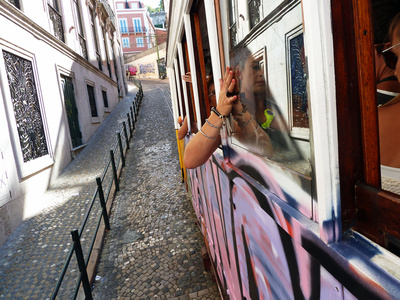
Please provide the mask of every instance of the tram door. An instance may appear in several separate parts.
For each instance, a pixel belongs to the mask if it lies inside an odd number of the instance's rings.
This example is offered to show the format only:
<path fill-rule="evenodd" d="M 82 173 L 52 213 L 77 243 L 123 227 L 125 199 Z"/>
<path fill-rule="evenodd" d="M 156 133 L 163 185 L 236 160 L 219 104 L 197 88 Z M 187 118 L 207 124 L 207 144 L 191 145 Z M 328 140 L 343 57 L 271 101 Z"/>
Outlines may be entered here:
<path fill-rule="evenodd" d="M 75 99 L 74 92 L 74 88 L 71 77 L 62 76 L 61 80 L 62 84 L 63 91 L 66 111 L 67 113 L 68 122 L 70 134 L 73 148 L 75 148 L 82 145 L 82 135 L 80 129 L 78 117 L 78 112 Z"/>

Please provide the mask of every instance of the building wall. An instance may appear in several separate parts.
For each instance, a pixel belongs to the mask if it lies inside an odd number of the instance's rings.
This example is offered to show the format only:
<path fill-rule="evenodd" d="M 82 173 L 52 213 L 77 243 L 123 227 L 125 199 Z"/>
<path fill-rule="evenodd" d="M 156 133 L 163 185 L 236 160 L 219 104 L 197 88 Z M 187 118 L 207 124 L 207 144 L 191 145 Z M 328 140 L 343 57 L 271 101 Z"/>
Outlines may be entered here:
<path fill-rule="evenodd" d="M 137 72 L 135 77 L 142 78 L 159 78 L 159 73 L 157 65 L 158 58 L 160 62 L 164 62 L 166 55 L 166 43 L 164 43 L 159 45 L 157 54 L 157 48 L 155 47 L 138 54 L 129 56 L 125 56 L 125 67 L 127 71 L 131 67 L 136 68 Z"/>
<path fill-rule="evenodd" d="M 160 29 L 156 28 L 155 30 L 157 37 L 157 44 L 159 44 L 159 45 L 165 42 L 166 42 L 167 38 L 167 30 L 165 29 Z"/>
<path fill-rule="evenodd" d="M 24 219 L 31 217 L 40 212 L 47 204 L 43 203 L 41 195 L 71 160 L 77 148 L 73 146 L 69 127 L 61 77 L 65 76 L 72 79 L 80 131 L 82 135 L 82 147 L 86 144 L 102 122 L 118 102 L 120 97 L 125 96 L 126 84 L 121 56 L 120 43 L 116 34 L 107 22 L 104 14 L 99 7 L 92 6 L 98 12 L 95 23 L 96 29 L 99 34 L 100 57 L 103 71 L 99 70 L 89 18 L 89 7 L 86 1 L 79 0 L 88 54 L 88 61 L 83 57 L 77 31 L 78 26 L 74 16 L 72 1 L 59 1 L 62 18 L 65 43 L 54 37 L 48 15 L 49 7 L 40 0 L 20 0 L 21 10 L 4 1 L 0 1 L 0 56 L 0 127 L 3 132 L 0 137 L 0 246 Z M 28 68 L 21 73 L 34 80 L 34 84 L 24 82 L 24 78 L 13 78 L 19 85 L 16 92 L 25 95 L 30 91 L 30 86 L 36 87 L 37 102 L 40 109 L 41 120 L 35 119 L 36 124 L 42 122 L 48 153 L 37 158 L 25 162 L 22 154 L 21 137 L 17 127 L 17 120 L 22 114 L 15 105 L 15 92 L 9 85 L 12 64 L 6 58 L 8 54 L 18 60 L 27 62 Z M 88 96 L 87 85 L 93 85 L 98 117 L 92 117 Z M 108 28 L 105 45 L 102 38 L 102 25 Z M 108 107 L 103 104 L 102 90 L 106 91 Z M 109 65 L 107 61 L 105 51 L 108 47 Z M 31 120 L 24 116 L 29 127 Z M 115 60 L 112 54 L 111 47 L 113 47 Z"/>
<path fill-rule="evenodd" d="M 138 53 L 151 48 L 155 45 L 154 30 L 154 26 L 148 13 L 147 9 L 141 1 L 128 1 L 129 8 L 126 7 L 126 1 L 119 0 L 115 1 L 117 9 L 118 26 L 121 34 L 122 48 L 124 54 Z M 138 31 L 134 23 L 134 19 L 140 19 L 141 30 Z"/>

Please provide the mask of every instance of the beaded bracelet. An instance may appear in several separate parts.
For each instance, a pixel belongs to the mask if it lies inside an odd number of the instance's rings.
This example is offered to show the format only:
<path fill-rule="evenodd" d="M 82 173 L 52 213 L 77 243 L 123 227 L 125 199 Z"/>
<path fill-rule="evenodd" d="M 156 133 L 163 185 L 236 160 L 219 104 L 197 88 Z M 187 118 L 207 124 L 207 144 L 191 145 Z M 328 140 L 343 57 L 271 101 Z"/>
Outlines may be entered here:
<path fill-rule="evenodd" d="M 256 132 L 260 126 L 259 125 L 257 122 L 257 127 L 256 128 L 252 133 L 252 134 Z"/>
<path fill-rule="evenodd" d="M 209 139 L 214 140 L 217 138 L 215 137 L 211 137 L 207 135 L 203 132 L 201 128 L 200 129 L 200 133 L 204 136 Z"/>
<path fill-rule="evenodd" d="M 208 119 L 206 119 L 207 124 L 212 127 L 217 129 L 221 129 L 223 127 L 219 127 L 210 123 Z"/>
<path fill-rule="evenodd" d="M 242 108 L 242 112 L 237 114 L 237 116 L 243 116 L 247 110 L 247 105 L 246 104 L 242 104 L 243 110 Z"/>
<path fill-rule="evenodd" d="M 244 122 L 241 124 L 238 125 L 242 128 L 243 128 L 250 124 L 253 119 L 254 119 L 252 115 L 251 114 L 251 118 L 245 123 Z"/>

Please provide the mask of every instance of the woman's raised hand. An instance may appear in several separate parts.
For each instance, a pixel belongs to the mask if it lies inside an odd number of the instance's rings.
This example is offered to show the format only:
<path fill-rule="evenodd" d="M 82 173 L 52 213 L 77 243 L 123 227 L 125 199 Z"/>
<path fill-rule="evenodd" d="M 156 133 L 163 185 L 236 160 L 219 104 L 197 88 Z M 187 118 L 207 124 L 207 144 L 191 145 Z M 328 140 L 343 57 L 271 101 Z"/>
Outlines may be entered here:
<path fill-rule="evenodd" d="M 235 89 L 235 86 L 237 82 L 238 81 L 234 79 L 234 71 L 230 70 L 232 69 L 228 67 L 227 66 L 225 74 L 223 78 L 219 80 L 220 82 L 220 90 L 219 97 L 216 109 L 222 115 L 227 116 L 231 113 L 233 104 L 239 98 L 235 95 L 233 96 L 229 96 L 229 93 L 233 93 Z"/>

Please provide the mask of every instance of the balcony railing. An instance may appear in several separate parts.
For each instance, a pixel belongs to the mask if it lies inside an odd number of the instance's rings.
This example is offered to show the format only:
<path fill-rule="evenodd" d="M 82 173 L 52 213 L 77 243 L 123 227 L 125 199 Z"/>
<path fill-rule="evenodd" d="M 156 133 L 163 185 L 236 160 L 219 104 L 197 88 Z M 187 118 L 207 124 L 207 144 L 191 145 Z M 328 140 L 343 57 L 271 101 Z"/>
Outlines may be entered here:
<path fill-rule="evenodd" d="M 49 13 L 50 19 L 52 22 L 53 28 L 53 32 L 54 36 L 60 40 L 60 41 L 64 42 L 64 34 L 62 20 L 61 14 L 55 9 L 50 5 L 49 6 Z"/>
<path fill-rule="evenodd" d="M 86 41 L 84 37 L 79 34 L 79 41 L 81 48 L 82 52 L 82 56 L 85 57 L 86 60 L 88 60 L 88 54 L 86 45 Z"/>
<path fill-rule="evenodd" d="M 115 16 L 114 12 L 109 4 L 107 0 L 97 0 L 97 3 L 100 7 L 100 9 L 103 9 L 108 16 L 108 18 L 110 21 L 114 26 L 115 28 Z"/>
<path fill-rule="evenodd" d="M 128 33 L 147 33 L 148 31 L 148 29 L 144 27 L 120 27 L 121 34 Z"/>
<path fill-rule="evenodd" d="M 101 71 L 102 69 L 102 62 L 100 54 L 97 52 L 96 53 L 96 58 L 98 62 L 98 66 Z"/>

